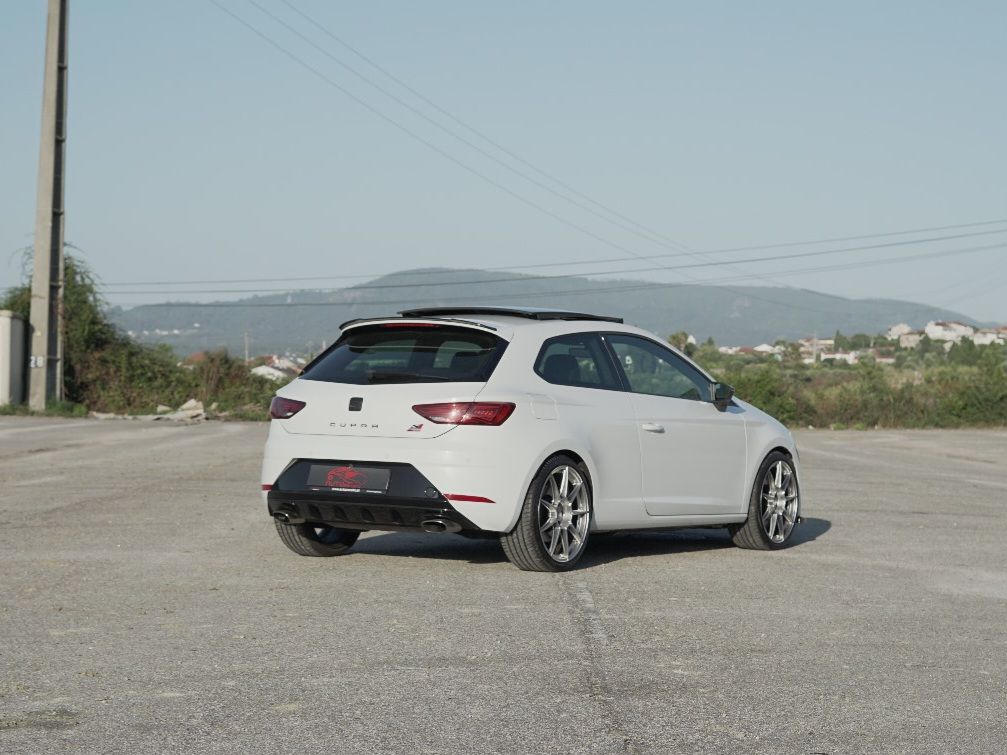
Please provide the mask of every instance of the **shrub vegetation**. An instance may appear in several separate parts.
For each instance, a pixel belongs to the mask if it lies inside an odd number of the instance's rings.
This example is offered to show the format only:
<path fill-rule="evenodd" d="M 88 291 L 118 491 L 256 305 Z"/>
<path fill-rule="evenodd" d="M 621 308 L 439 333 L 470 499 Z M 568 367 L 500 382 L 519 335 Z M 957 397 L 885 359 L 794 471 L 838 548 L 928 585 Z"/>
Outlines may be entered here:
<path fill-rule="evenodd" d="M 209 352 L 189 365 L 182 365 L 169 347 L 138 344 L 111 323 L 93 275 L 79 259 L 69 255 L 65 259 L 64 308 L 64 401 L 53 406 L 53 414 L 83 414 L 87 411 L 127 413 L 152 413 L 159 404 L 176 407 L 192 397 L 209 406 L 216 403 L 221 414 L 242 418 L 265 418 L 269 401 L 277 386 L 275 382 L 250 374 L 247 366 L 224 351 Z M 8 290 L 0 302 L 0 309 L 8 309 L 29 317 L 30 284 Z"/>
<path fill-rule="evenodd" d="M 1007 426 L 1007 372 L 1003 345 L 978 346 L 966 340 L 948 350 L 926 338 L 913 350 L 898 349 L 896 344 L 880 336 L 836 334 L 835 344 L 843 348 L 882 348 L 895 357 L 895 365 L 879 365 L 868 359 L 858 364 L 803 364 L 796 344 L 785 344 L 781 358 L 720 354 L 711 338 L 699 346 L 688 342 L 688 335 L 681 331 L 668 338 L 720 379 L 734 386 L 737 395 L 791 425 L 841 428 Z M 206 352 L 186 365 L 166 346 L 148 346 L 137 343 L 112 325 L 92 274 L 78 258 L 67 255 L 64 298 L 65 401 L 54 405 L 52 413 L 78 415 L 88 412 L 151 413 L 159 403 L 175 407 L 193 397 L 231 417 L 263 419 L 277 384 L 249 373 L 248 365 L 223 351 Z M 0 309 L 11 309 L 28 317 L 31 287 L 25 285 L 10 289 L 0 300 Z M 26 411 L 22 408 L 5 408 L 5 412 Z"/>
<path fill-rule="evenodd" d="M 895 365 L 880 365 L 868 359 L 856 365 L 802 364 L 799 359 L 773 359 L 723 355 L 707 345 L 700 346 L 694 357 L 719 378 L 735 387 L 736 395 L 794 426 L 866 428 L 871 427 L 903 428 L 985 426 L 1007 426 L 1007 371 L 1005 367 L 1005 348 L 999 345 L 977 346 L 964 342 L 945 353 L 942 347 L 900 353 Z"/>

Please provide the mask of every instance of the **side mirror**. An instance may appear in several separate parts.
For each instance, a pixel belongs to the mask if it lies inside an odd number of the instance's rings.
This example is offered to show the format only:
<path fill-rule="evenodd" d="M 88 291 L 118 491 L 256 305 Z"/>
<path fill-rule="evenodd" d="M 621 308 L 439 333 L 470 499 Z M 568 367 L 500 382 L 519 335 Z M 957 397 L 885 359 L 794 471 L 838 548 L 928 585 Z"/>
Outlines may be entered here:
<path fill-rule="evenodd" d="M 718 410 L 723 412 L 731 405 L 734 394 L 733 387 L 725 383 L 718 382 L 713 384 L 712 389 L 713 395 L 713 399 L 712 403 L 716 406 Z"/>

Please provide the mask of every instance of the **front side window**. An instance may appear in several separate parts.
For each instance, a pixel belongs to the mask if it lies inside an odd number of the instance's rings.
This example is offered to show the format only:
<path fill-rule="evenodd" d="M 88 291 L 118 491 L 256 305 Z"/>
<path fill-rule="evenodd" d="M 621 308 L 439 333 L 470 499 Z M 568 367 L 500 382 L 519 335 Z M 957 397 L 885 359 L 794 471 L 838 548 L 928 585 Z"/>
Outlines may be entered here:
<path fill-rule="evenodd" d="M 670 350 L 644 338 L 628 335 L 610 334 L 605 336 L 623 371 L 632 392 L 683 399 L 711 401 L 709 381 L 702 373 Z"/>
<path fill-rule="evenodd" d="M 599 335 L 592 333 L 581 333 L 561 336 L 549 339 L 545 341 L 536 360 L 534 371 L 547 382 L 560 385 L 617 390 L 621 388 Z"/>
<path fill-rule="evenodd" d="M 310 380 L 354 384 L 438 382 L 485 382 L 493 371 L 506 345 L 505 341 L 490 333 L 469 329 L 437 325 L 425 327 L 394 324 L 360 327 L 349 330 L 336 344 L 307 367 L 301 377 Z"/>

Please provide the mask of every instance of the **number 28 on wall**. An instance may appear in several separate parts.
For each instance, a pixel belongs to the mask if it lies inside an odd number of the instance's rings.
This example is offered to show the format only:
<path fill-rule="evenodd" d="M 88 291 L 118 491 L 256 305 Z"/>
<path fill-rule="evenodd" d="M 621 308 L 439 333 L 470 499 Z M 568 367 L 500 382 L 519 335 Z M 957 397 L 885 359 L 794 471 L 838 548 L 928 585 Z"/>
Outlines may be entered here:
<path fill-rule="evenodd" d="M 41 368 L 45 367 L 46 360 L 46 356 L 38 356 L 32 355 L 29 359 L 29 367 L 34 369 L 35 368 Z"/>

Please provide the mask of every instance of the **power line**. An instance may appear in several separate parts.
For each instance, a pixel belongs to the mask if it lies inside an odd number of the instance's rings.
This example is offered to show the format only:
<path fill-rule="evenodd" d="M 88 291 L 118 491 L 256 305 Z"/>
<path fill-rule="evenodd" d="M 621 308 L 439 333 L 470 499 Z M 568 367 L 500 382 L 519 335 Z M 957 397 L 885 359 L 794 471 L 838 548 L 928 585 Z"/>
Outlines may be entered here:
<path fill-rule="evenodd" d="M 329 37 L 435 110 L 520 164 L 558 185 L 567 191 L 619 220 L 615 220 L 543 184 L 484 151 L 453 131 L 447 129 L 393 95 L 395 100 L 434 124 L 513 172 L 582 209 L 614 225 L 660 246 L 678 250 L 697 259 L 708 259 L 704 253 L 693 250 L 688 246 L 596 200 L 518 155 L 476 128 L 465 122 L 425 96 L 362 53 L 288 0 L 280 0 L 289 8 Z M 750 273 L 736 266 L 738 270 L 771 284 L 775 282 L 757 273 Z M 365 77 L 366 81 L 387 94 L 385 89 Z M 360 74 L 337 59 L 337 62 L 360 76 Z M 255 0 L 247 0 L 259 7 Z M 285 27 L 290 28 L 285 22 L 280 21 Z"/>
<path fill-rule="evenodd" d="M 501 151 L 516 160 L 603 209 L 608 215 L 602 213 L 564 193 L 558 191 L 494 155 L 460 134 L 427 115 L 340 59 L 254 0 L 246 0 L 274 21 L 363 81 L 419 117 L 521 178 L 588 213 L 623 230 L 663 247 L 679 250 L 697 259 L 707 259 L 703 254 L 605 206 L 558 180 L 466 125 L 462 124 Z M 322 25 L 292 4 L 284 0 L 285 4 L 309 22 L 342 44 L 346 45 Z M 738 270 L 769 283 L 775 282 L 757 273 L 750 273 L 738 266 Z M 435 106 L 437 110 L 457 122 L 462 123 L 442 108 Z M 629 224 L 613 219 L 609 214 L 626 220 Z M 420 97 L 426 102 L 431 102 L 426 97 Z M 415 89 L 406 87 L 416 95 Z"/>
<path fill-rule="evenodd" d="M 336 42 L 426 104 L 444 116 L 484 141 L 509 157 L 578 197 L 636 227 L 659 238 L 663 238 L 670 243 L 681 246 L 679 243 L 599 202 L 507 148 L 470 124 L 461 119 L 424 95 L 337 35 L 328 28 L 287 0 L 281 0 L 285 5 Z"/>
<path fill-rule="evenodd" d="M 701 253 L 708 256 L 739 252 L 807 246 L 851 240 L 858 240 L 915 234 L 923 232 L 977 227 L 1007 223 L 1007 219 L 957 224 L 934 227 L 804 241 L 797 241 L 749 246 L 705 250 Z M 289 281 L 293 282 L 334 279 L 345 280 L 361 280 L 379 278 L 386 273 L 364 273 L 325 277 L 314 276 L 286 277 L 273 276 L 241 279 L 219 279 L 156 281 L 128 281 L 102 282 L 103 287 L 133 286 L 234 284 Z M 478 271 L 496 272 L 603 264 L 628 261 L 689 256 L 685 252 L 641 257 L 618 257 L 603 259 L 540 263 L 525 265 L 482 267 Z M 410 271 L 412 276 L 444 275 L 444 269 Z M 918 239 L 913 243 L 927 243 L 929 239 Z"/>
<path fill-rule="evenodd" d="M 598 234 L 518 193 L 442 149 L 351 92 L 321 71 L 215 0 L 210 0 L 216 7 L 294 61 L 357 103 L 415 140 L 423 144 L 468 172 L 478 177 L 526 205 L 587 236 L 639 259 L 647 258 L 637 252 Z M 265 9 L 253 0 L 248 1 L 302 39 L 389 96 L 483 154 L 487 153 L 455 133 L 432 120 L 386 90 L 321 48 L 294 28 Z M 707 259 L 700 253 L 695 252 L 669 239 L 668 242 L 685 249 L 685 253 L 697 259 Z M 755 277 L 774 284 L 778 281 L 765 278 L 757 273 L 746 273 L 746 277 Z M 510 170 L 540 186 L 542 184 L 504 164 Z M 542 187 L 585 209 L 582 205 L 546 187 Z M 737 265 L 733 260 L 718 264 Z M 662 269 L 676 269 L 671 266 L 662 266 Z M 499 159 L 486 155 L 500 164 Z M 289 3 L 285 3 L 293 9 L 298 10 Z M 612 223 L 611 218 L 603 218 Z M 684 275 L 695 280 L 692 276 Z"/>
<path fill-rule="evenodd" d="M 686 248 L 671 239 L 664 240 L 655 232 L 642 232 L 631 225 L 612 219 L 582 202 L 578 201 L 520 170 L 417 108 L 313 41 L 307 36 L 255 0 L 246 0 L 254 7 L 319 52 L 376 90 L 438 129 L 464 144 L 498 165 L 547 192 L 600 219 L 648 241 L 665 247 Z M 485 139 L 498 149 L 522 163 L 542 173 L 531 165 L 480 134 L 481 138 Z M 323 26 L 289 3 L 284 3 L 318 28 L 325 30 Z M 439 107 L 438 111 L 446 114 L 454 120 L 458 120 Z M 603 204 L 593 202 L 611 213 Z"/>
<path fill-rule="evenodd" d="M 905 255 L 897 257 L 806 268 L 796 268 L 780 271 L 777 275 L 784 276 L 851 269 L 864 269 L 883 265 L 970 254 L 986 251 L 1007 249 L 1007 244 L 988 245 Z M 423 298 L 408 299 L 371 301 L 277 302 L 215 302 L 205 303 L 183 302 L 169 302 L 138 306 L 157 307 L 250 307 L 331 306 L 376 306 L 411 305 Z M 592 295 L 604 293 L 672 288 L 677 288 L 694 285 L 701 286 L 706 284 L 672 282 L 668 283 L 638 283 L 622 286 L 486 296 L 480 296 L 481 301 L 502 299 L 512 301 L 515 297 L 526 298 L 551 297 L 569 295 Z M 750 291 L 736 292 L 742 296 L 764 300 L 776 306 L 787 306 L 821 312 L 821 308 L 810 308 L 755 296 Z M 710 283 L 738 280 L 738 276 L 727 276 L 722 278 L 712 279 Z M 358 289 L 343 289 L 344 292 L 353 292 Z M 469 285 L 477 285 L 482 282 L 474 281 Z M 712 287 L 723 288 L 714 284 Z"/>
<path fill-rule="evenodd" d="M 643 257 L 638 252 L 610 240 L 558 214 L 527 198 L 465 163 L 422 137 L 351 92 L 224 6 L 217 0 L 208 0 L 232 18 L 274 47 L 339 91 L 387 122 L 457 165 L 525 204 L 554 219 L 598 241 L 635 257 Z M 685 254 L 696 255 L 696 253 L 686 249 Z M 756 273 L 756 277 L 763 278 Z"/>
<path fill-rule="evenodd" d="M 476 281 L 437 281 L 428 283 L 418 282 L 387 284 L 360 285 L 347 289 L 300 289 L 314 291 L 351 290 L 355 292 L 369 290 L 382 290 L 439 286 L 509 283 L 524 283 L 532 281 L 555 280 L 601 275 L 612 275 L 632 273 L 653 272 L 664 270 L 674 271 L 727 266 L 730 262 L 715 260 L 676 265 L 615 270 L 586 273 L 574 273 L 540 276 L 525 276 L 517 278 L 493 278 Z M 881 249 L 998 234 L 1007 233 L 1006 229 L 948 235 L 919 240 L 907 240 L 860 246 L 748 258 L 742 261 L 746 263 L 761 263 L 824 256 L 836 254 Z M 149 291 L 119 291 L 114 293 L 135 295 L 144 294 L 241 293 L 282 293 L 290 290 L 281 288 L 262 289 L 221 289 Z"/>
<path fill-rule="evenodd" d="M 449 153 L 397 121 L 352 92 L 224 6 L 217 0 L 207 0 L 223 12 L 258 36 L 267 43 L 315 75 L 330 86 L 336 89 L 384 121 L 435 152 L 464 170 L 486 182 L 520 202 L 553 219 L 601 243 L 631 255 L 638 256 L 635 251 L 593 232 L 589 229 L 554 212 L 532 200 L 520 194 Z"/>

